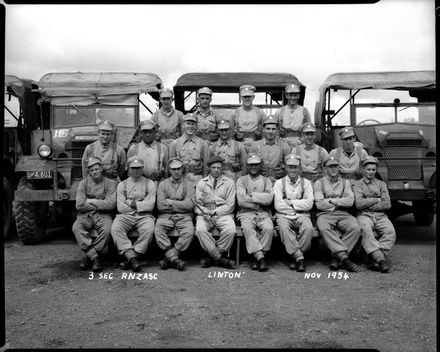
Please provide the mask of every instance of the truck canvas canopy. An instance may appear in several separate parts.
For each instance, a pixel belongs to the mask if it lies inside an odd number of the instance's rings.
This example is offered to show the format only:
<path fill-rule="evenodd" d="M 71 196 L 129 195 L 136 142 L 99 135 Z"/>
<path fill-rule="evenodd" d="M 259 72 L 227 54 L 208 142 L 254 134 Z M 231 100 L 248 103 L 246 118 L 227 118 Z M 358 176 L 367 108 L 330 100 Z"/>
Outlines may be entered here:
<path fill-rule="evenodd" d="M 50 100 L 52 105 L 62 105 L 74 102 L 76 105 L 87 105 L 95 103 L 110 104 L 118 102 L 119 105 L 125 100 L 131 100 L 129 96 L 138 95 L 144 93 L 148 93 L 156 100 L 158 100 L 159 92 L 163 87 L 161 79 L 155 73 L 132 73 L 110 72 L 88 72 L 86 73 L 79 72 L 75 73 L 50 73 L 43 76 L 38 83 L 40 92 L 45 100 Z"/>

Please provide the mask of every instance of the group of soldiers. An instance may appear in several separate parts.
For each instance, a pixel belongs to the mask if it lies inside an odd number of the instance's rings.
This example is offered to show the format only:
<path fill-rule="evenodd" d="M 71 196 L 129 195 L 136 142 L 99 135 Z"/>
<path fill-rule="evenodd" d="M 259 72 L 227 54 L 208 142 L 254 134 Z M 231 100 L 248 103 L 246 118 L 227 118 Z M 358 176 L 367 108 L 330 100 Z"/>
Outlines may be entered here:
<path fill-rule="evenodd" d="M 185 115 L 172 107 L 173 91 L 167 88 L 160 93 L 161 108 L 140 125 L 142 141 L 132 144 L 127 151 L 112 140 L 114 125 L 108 121 L 101 121 L 98 126 L 98 140 L 85 148 L 82 162 L 84 178 L 79 185 L 76 201 L 78 215 L 72 229 L 83 254 L 81 269 L 99 271 L 103 269 L 100 254 L 112 239 L 122 260 L 119 265 L 121 269 L 141 270 L 140 259 L 148 250 L 154 238 L 163 255 L 159 263 L 161 269 L 174 268 L 181 271 L 186 269 L 186 263 L 179 257 L 190 245 L 195 234 L 205 254 L 200 262 L 203 267 L 218 266 L 230 269 L 235 267 L 228 254 L 236 234 L 236 219 L 246 240 L 246 250 L 254 259 L 251 269 L 263 272 L 269 270 L 264 257 L 271 247 L 275 221 L 282 244 L 291 259 L 289 269 L 305 272 L 304 253 L 310 250 L 312 239 L 318 231 L 333 256 L 329 268 L 333 270 L 345 269 L 354 273 L 360 268 L 348 257 L 358 243 L 368 256 L 368 268 L 385 273 L 391 270 L 385 259 L 395 241 L 395 229 L 384 212 L 391 207 L 389 194 L 385 183 L 375 177 L 379 161 L 368 154 L 356 140 L 355 132 L 350 126 L 340 130 L 341 146 L 328 152 L 316 143 L 316 129 L 306 108 L 298 105 L 300 90 L 294 83 L 284 88 L 288 103 L 272 115 L 266 116 L 264 112 L 253 104 L 255 88 L 249 85 L 240 87 L 241 106 L 227 119 L 211 108 L 212 92 L 207 86 L 197 91 L 198 109 Z M 177 232 L 177 242 L 170 241 L 170 232 Z"/>

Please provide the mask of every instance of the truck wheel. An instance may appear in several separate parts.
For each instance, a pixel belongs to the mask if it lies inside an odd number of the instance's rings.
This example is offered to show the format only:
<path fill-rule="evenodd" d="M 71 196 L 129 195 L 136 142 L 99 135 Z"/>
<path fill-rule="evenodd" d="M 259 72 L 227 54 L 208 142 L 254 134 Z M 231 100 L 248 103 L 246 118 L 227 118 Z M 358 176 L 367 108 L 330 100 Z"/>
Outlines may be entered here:
<path fill-rule="evenodd" d="M 5 241 L 9 238 L 10 234 L 11 225 L 12 219 L 12 206 L 13 194 L 10 182 L 9 181 L 6 177 L 3 177 L 3 202 L 4 224 L 4 241 Z"/>
<path fill-rule="evenodd" d="M 33 202 L 13 201 L 13 211 L 18 235 L 23 244 L 34 244 L 42 241 L 45 234 L 48 216 L 47 214 L 48 206 L 48 202 Z M 34 188 L 26 179 L 26 178 L 22 176 L 16 189 L 20 191 L 25 190 L 33 190 Z"/>
<path fill-rule="evenodd" d="M 414 209 L 417 209 L 417 211 L 414 211 L 413 214 L 414 219 L 417 225 L 422 226 L 428 226 L 432 224 L 434 219 L 435 211 L 435 203 L 423 201 L 414 201 L 413 204 Z"/>

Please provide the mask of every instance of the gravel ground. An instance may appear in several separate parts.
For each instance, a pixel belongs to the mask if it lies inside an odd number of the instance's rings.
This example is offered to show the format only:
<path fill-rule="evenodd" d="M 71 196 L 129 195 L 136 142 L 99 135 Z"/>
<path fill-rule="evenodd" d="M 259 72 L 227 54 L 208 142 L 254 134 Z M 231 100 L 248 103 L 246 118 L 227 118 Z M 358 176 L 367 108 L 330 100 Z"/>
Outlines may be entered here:
<path fill-rule="evenodd" d="M 39 245 L 23 246 L 16 237 L 5 243 L 5 301 L 6 347 L 13 348 L 242 348 L 375 348 L 381 351 L 436 351 L 436 261 L 435 224 L 428 228 L 415 226 L 408 215 L 396 223 L 398 240 L 389 259 L 393 266 L 391 274 L 383 274 L 366 270 L 354 274 L 341 271 L 333 278 L 327 267 L 329 261 L 307 261 L 307 273 L 289 272 L 278 238 L 274 240 L 274 251 L 269 260 L 269 271 L 265 273 L 253 272 L 245 259 L 238 269 L 229 271 L 226 278 L 217 277 L 226 271 L 217 267 L 205 269 L 199 267 L 197 243 L 187 256 L 189 267 L 184 273 L 171 269 L 162 272 L 157 265 L 157 255 L 153 254 L 144 260 L 142 277 L 128 278 L 128 272 L 108 267 L 100 275 L 79 271 L 80 251 L 71 235 L 55 234 Z M 315 278 L 306 278 L 308 273 Z"/>

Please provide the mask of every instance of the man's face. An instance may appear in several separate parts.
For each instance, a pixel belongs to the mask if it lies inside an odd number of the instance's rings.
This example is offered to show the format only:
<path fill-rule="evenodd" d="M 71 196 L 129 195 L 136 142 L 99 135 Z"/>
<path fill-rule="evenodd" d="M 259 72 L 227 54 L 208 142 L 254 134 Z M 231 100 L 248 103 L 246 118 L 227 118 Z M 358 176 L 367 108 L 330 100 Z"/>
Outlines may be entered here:
<path fill-rule="evenodd" d="M 253 101 L 255 97 L 254 95 L 249 95 L 251 96 L 241 96 L 242 103 L 244 107 L 251 107 L 253 103 Z"/>
<path fill-rule="evenodd" d="M 94 164 L 88 168 L 90 176 L 91 176 L 93 180 L 98 181 L 101 179 L 102 171 L 103 170 L 100 164 Z"/>
<path fill-rule="evenodd" d="M 179 180 L 182 176 L 183 172 L 183 168 L 181 165 L 180 167 L 176 167 L 170 168 L 171 177 L 175 180 Z"/>
<path fill-rule="evenodd" d="M 143 172 L 143 168 L 141 167 L 130 167 L 130 176 L 136 179 L 140 178 L 141 177 Z"/>
<path fill-rule="evenodd" d="M 254 177 L 259 175 L 261 170 L 261 163 L 257 163 L 259 164 L 248 164 L 247 166 L 249 174 Z"/>
<path fill-rule="evenodd" d="M 286 98 L 288 103 L 289 104 L 293 106 L 297 105 L 300 97 L 300 93 L 296 93 L 292 92 L 286 94 Z"/>
<path fill-rule="evenodd" d="M 162 105 L 165 110 L 169 110 L 172 106 L 172 103 L 174 99 L 171 97 L 162 97 L 159 99 Z"/>
<path fill-rule="evenodd" d="M 196 131 L 197 127 L 197 123 L 193 121 L 185 121 L 183 124 L 184 129 L 187 134 L 189 135 L 193 135 Z"/>
<path fill-rule="evenodd" d="M 142 139 L 146 144 L 150 144 L 154 141 L 155 137 L 155 129 L 153 128 L 154 129 L 142 130 L 141 131 Z"/>
<path fill-rule="evenodd" d="M 304 141 L 305 145 L 309 146 L 313 146 L 315 144 L 316 136 L 315 132 L 306 132 L 302 135 L 304 136 Z"/>
<path fill-rule="evenodd" d="M 111 141 L 112 135 L 112 131 L 106 130 L 98 130 L 98 136 L 100 141 L 103 145 L 107 145 Z"/>
<path fill-rule="evenodd" d="M 370 180 L 374 178 L 376 174 L 377 169 L 377 165 L 373 163 L 367 163 L 363 168 L 363 172 L 365 177 Z"/>
<path fill-rule="evenodd" d="M 210 106 L 212 99 L 212 97 L 208 94 L 200 94 L 198 97 L 198 101 L 200 105 L 203 109 L 208 109 Z"/>
<path fill-rule="evenodd" d="M 343 149 L 347 152 L 351 153 L 354 149 L 355 136 L 349 136 L 351 137 L 344 138 L 342 139 L 342 143 Z"/>
<path fill-rule="evenodd" d="M 286 169 L 288 177 L 292 180 L 297 178 L 298 176 L 299 166 L 297 165 L 286 165 Z"/>
<path fill-rule="evenodd" d="M 211 176 L 215 178 L 219 178 L 221 176 L 222 172 L 222 163 L 218 162 L 214 163 L 212 163 L 209 167 Z"/>
<path fill-rule="evenodd" d="M 276 124 L 272 123 L 267 123 L 269 124 L 264 125 L 264 134 L 265 138 L 269 141 L 273 141 L 276 137 L 277 135 L 278 127 Z"/>
<path fill-rule="evenodd" d="M 329 177 L 333 178 L 337 176 L 338 176 L 339 170 L 339 165 L 328 165 L 330 166 L 326 166 L 327 173 Z"/>
<path fill-rule="evenodd" d="M 229 139 L 230 137 L 230 128 L 221 128 L 223 129 L 218 129 L 219 135 L 221 140 L 225 141 Z"/>

